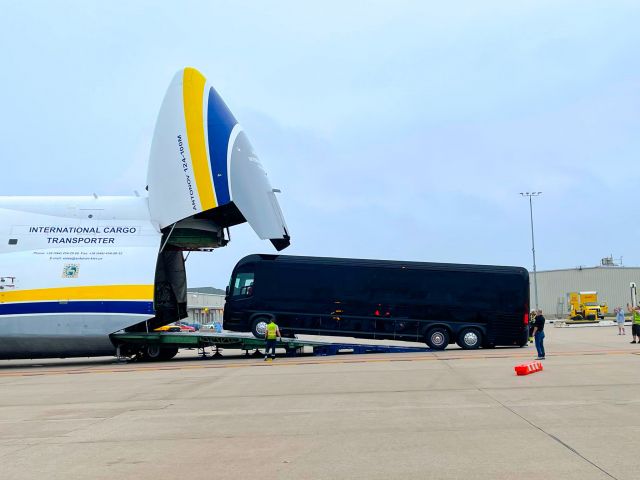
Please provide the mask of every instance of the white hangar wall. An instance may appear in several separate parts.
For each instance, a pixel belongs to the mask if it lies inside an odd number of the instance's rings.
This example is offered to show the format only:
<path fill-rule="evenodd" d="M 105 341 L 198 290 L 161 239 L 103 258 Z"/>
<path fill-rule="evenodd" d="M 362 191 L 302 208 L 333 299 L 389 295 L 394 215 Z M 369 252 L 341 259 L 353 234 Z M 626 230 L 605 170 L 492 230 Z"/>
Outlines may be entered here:
<path fill-rule="evenodd" d="M 635 282 L 640 289 L 640 267 L 595 267 L 585 268 L 578 268 L 543 271 L 537 272 L 539 306 L 549 318 L 566 316 L 568 311 L 567 302 L 567 293 L 583 291 L 598 291 L 598 301 L 608 303 L 610 313 L 612 313 L 615 306 L 624 306 L 631 301 L 630 288 L 630 283 Z M 535 307 L 534 276 L 530 271 L 531 306 Z"/>

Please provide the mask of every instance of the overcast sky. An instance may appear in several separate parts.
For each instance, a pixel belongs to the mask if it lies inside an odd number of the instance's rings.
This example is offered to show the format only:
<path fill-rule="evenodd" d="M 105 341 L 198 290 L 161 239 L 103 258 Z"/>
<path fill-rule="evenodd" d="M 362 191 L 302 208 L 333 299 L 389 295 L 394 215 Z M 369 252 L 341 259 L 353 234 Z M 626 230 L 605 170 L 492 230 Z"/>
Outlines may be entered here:
<path fill-rule="evenodd" d="M 596 265 L 604 255 L 622 256 L 625 265 L 640 265 L 640 134 L 640 4 L 636 1 L 475 1 L 299 2 L 136 1 L 20 2 L 1 0 L 0 144 L 3 150 L 0 195 L 126 194 L 144 190 L 149 147 L 158 109 L 173 74 L 184 66 L 198 67 L 216 88 L 247 132 L 276 188 L 293 238 L 288 254 L 519 265 L 531 268 L 531 244 L 528 203 L 518 192 L 543 191 L 534 202 L 538 270 Z M 232 229 L 232 244 L 212 253 L 192 254 L 188 262 L 189 286 L 225 286 L 234 263 L 248 253 L 275 251 L 245 225 Z"/>

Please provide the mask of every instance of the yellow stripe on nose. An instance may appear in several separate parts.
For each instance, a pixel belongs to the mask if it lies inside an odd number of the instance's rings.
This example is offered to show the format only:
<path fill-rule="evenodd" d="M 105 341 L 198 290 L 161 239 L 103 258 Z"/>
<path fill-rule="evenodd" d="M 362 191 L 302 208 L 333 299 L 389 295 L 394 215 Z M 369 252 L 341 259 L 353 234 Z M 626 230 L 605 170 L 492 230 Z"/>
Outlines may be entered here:
<path fill-rule="evenodd" d="M 203 95 L 206 81 L 204 76 L 194 68 L 185 68 L 183 82 L 183 100 L 188 142 L 196 185 L 203 212 L 217 206 L 214 192 L 210 166 L 205 143 Z"/>

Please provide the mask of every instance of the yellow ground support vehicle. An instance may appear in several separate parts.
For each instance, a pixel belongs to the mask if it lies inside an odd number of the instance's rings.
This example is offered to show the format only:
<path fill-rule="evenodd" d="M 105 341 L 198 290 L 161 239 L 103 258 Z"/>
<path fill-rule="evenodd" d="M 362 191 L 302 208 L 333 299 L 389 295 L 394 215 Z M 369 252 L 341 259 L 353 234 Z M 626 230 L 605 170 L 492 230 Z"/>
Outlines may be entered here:
<path fill-rule="evenodd" d="M 604 314 L 608 313 L 608 308 L 607 304 L 598 302 L 597 292 L 593 291 L 585 291 L 583 292 L 571 292 L 567 294 L 569 310 L 569 317 L 573 320 L 596 320 L 604 318 Z"/>

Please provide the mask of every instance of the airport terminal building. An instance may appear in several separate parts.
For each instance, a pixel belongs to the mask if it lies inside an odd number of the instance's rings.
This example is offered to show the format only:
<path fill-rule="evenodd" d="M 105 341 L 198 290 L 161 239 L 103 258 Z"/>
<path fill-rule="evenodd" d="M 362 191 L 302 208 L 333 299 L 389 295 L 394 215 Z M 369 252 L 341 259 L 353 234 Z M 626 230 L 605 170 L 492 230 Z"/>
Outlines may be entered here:
<path fill-rule="evenodd" d="M 609 308 L 609 314 L 613 313 L 614 306 L 624 306 L 631 301 L 631 293 L 630 286 L 632 282 L 640 286 L 640 267 L 604 266 L 596 267 L 582 267 L 543 271 L 537 271 L 537 277 L 539 306 L 548 318 L 562 318 L 567 316 L 569 309 L 567 296 L 568 292 L 593 291 L 598 292 L 598 301 L 606 303 Z M 535 308 L 534 274 L 530 271 L 531 306 Z"/>

